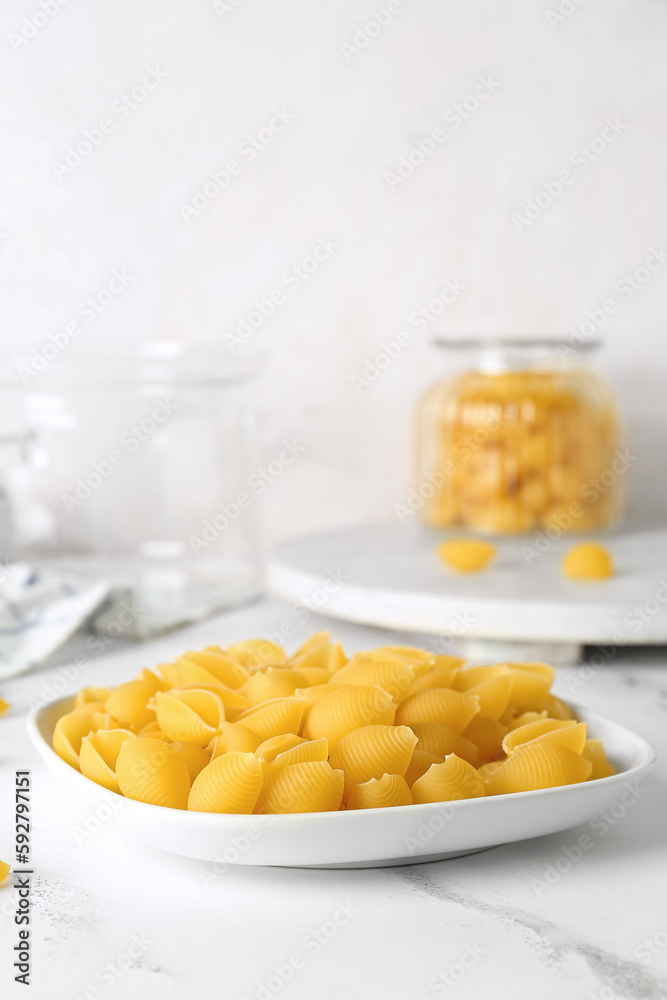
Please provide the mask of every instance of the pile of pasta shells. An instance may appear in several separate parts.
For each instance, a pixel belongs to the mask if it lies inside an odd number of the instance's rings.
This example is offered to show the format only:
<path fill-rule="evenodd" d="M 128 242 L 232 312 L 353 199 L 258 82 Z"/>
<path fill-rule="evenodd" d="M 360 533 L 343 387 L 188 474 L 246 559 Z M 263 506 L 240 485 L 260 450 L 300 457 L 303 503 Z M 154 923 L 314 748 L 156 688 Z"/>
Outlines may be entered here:
<path fill-rule="evenodd" d="M 61 758 L 88 778 L 114 792 L 153 805 L 212 813 L 261 814 L 313 812 L 400 806 L 465 799 L 539 789 L 602 778 L 614 773 L 600 742 L 591 738 L 565 702 L 550 693 L 555 671 L 544 663 L 506 663 L 489 666 L 466 665 L 462 660 L 410 647 L 384 647 L 348 656 L 326 631 L 313 636 L 290 657 L 280 645 L 261 639 L 185 653 L 175 661 L 142 671 L 137 678 L 112 689 L 88 687 L 77 693 L 73 710 L 57 720 L 52 745 Z"/>

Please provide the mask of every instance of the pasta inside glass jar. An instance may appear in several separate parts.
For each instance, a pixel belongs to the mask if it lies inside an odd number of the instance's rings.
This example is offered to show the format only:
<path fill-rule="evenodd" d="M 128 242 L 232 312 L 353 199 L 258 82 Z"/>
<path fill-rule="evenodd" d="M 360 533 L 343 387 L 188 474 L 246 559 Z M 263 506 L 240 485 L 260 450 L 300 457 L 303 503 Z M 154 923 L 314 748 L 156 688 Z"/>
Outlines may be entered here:
<path fill-rule="evenodd" d="M 421 512 L 426 525 L 439 528 L 459 526 L 490 534 L 518 533 L 538 528 L 556 528 L 560 532 L 586 531 L 611 525 L 620 514 L 625 469 L 618 471 L 621 430 L 612 391 L 603 379 L 581 363 L 559 358 L 559 341 L 498 341 L 438 341 L 447 351 L 451 374 L 430 388 L 418 406 L 416 489 L 422 501 Z"/>

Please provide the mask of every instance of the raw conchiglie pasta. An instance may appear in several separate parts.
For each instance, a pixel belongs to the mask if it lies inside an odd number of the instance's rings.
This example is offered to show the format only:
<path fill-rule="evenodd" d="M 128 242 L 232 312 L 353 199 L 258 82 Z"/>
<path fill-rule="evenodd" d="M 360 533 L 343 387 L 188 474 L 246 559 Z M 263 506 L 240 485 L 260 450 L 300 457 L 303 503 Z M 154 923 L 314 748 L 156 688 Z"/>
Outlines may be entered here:
<path fill-rule="evenodd" d="M 438 546 L 436 550 L 441 559 L 457 572 L 464 573 L 476 572 L 484 568 L 496 553 L 495 545 L 474 538 L 449 539 Z"/>
<path fill-rule="evenodd" d="M 308 741 L 304 738 L 293 733 L 288 733 L 271 737 L 260 744 L 256 749 L 256 754 L 260 760 L 267 761 L 273 761 L 277 755 Z"/>
<path fill-rule="evenodd" d="M 240 690 L 247 703 L 247 707 L 254 707 L 271 700 L 288 697 L 294 693 L 297 688 L 308 686 L 308 682 L 304 674 L 294 669 L 269 667 L 264 670 L 256 672 L 250 677 Z"/>
<path fill-rule="evenodd" d="M 196 778 L 203 768 L 209 764 L 211 758 L 209 752 L 205 749 L 193 743 L 175 742 L 172 745 L 181 755 L 186 764 L 191 782 Z"/>
<path fill-rule="evenodd" d="M 60 757 L 77 770 L 79 769 L 79 761 L 78 757 L 83 737 L 100 729 L 110 729 L 119 728 L 118 722 L 106 714 L 78 711 L 65 714 L 57 721 L 53 735 L 53 749 Z"/>
<path fill-rule="evenodd" d="M 342 799 L 344 779 L 342 771 L 333 770 L 328 762 L 321 761 L 312 761 L 292 764 L 279 770 L 266 780 L 257 804 L 256 812 L 265 814 L 333 811 L 339 809 Z"/>
<path fill-rule="evenodd" d="M 507 727 L 498 721 L 486 718 L 482 718 L 475 716 L 461 735 L 476 746 L 478 750 L 478 757 L 483 761 L 490 761 L 502 752 L 502 741 L 508 731 Z M 458 756 L 464 756 L 464 759 L 470 759 L 459 752 Z"/>
<path fill-rule="evenodd" d="M 503 750 L 505 754 L 510 755 L 521 745 L 525 744 L 545 734 L 577 725 L 574 721 L 560 720 L 545 718 L 535 720 L 514 728 L 503 738 Z"/>
<path fill-rule="evenodd" d="M 417 738 L 417 749 L 433 754 L 443 759 L 448 755 L 452 753 L 472 764 L 477 764 L 479 760 L 479 754 L 476 745 L 444 723 L 434 722 L 425 723 L 413 723 L 410 728 Z"/>
<path fill-rule="evenodd" d="M 464 659 L 448 654 L 433 654 L 434 663 L 432 668 L 435 671 L 458 669 L 465 663 Z"/>
<path fill-rule="evenodd" d="M 93 704 L 97 706 L 101 704 L 105 705 L 107 699 L 110 693 L 108 688 L 94 687 L 88 687 L 82 689 L 77 693 L 74 704 L 74 710 L 85 709 L 90 710 L 90 705 Z"/>
<path fill-rule="evenodd" d="M 351 810 L 360 809 L 381 808 L 412 805 L 412 798 L 410 789 L 403 776 L 396 774 L 385 774 L 379 778 L 372 778 L 364 783 L 355 785 L 352 789 L 347 806 Z"/>
<path fill-rule="evenodd" d="M 326 737 L 331 748 L 347 733 L 362 726 L 373 725 L 393 725 L 396 710 L 396 706 L 386 691 L 380 687 L 349 686 L 336 689 L 330 694 L 317 702 L 309 714 L 305 727 L 304 734 L 310 739 Z"/>
<path fill-rule="evenodd" d="M 226 654 L 243 666 L 251 668 L 268 664 L 281 664 L 286 662 L 287 657 L 284 649 L 279 645 L 268 640 L 246 640 L 227 647 Z"/>
<path fill-rule="evenodd" d="M 513 662 L 508 665 L 511 669 L 518 669 L 525 673 L 529 673 L 535 676 L 541 677 L 547 684 L 550 688 L 555 679 L 555 672 L 553 667 L 547 663 L 539 662 Z"/>
<path fill-rule="evenodd" d="M 403 775 L 411 761 L 413 752 L 417 744 L 417 736 L 408 727 L 385 725 L 368 725 L 346 733 L 336 744 L 329 755 L 332 767 L 342 770 L 345 776 L 345 796 L 349 794 L 353 785 L 362 784 L 373 778 L 381 778 L 383 774 Z"/>
<path fill-rule="evenodd" d="M 346 664 L 347 660 L 340 643 L 331 643 L 327 641 L 316 647 L 294 656 L 290 662 L 295 669 L 302 670 L 306 668 L 323 669 L 329 674 L 333 673 Z"/>
<path fill-rule="evenodd" d="M 240 723 L 224 721 L 222 725 L 220 734 L 213 739 L 207 748 L 211 755 L 211 759 L 231 751 L 246 752 L 255 752 L 259 746 L 261 741 L 257 734 Z"/>
<path fill-rule="evenodd" d="M 190 780 L 187 766 L 181 754 L 172 745 L 150 738 L 137 738 L 125 740 L 121 745 L 116 764 L 116 776 L 120 790 L 126 797 L 155 805 L 179 809 L 187 808 Z"/>
<path fill-rule="evenodd" d="M 136 738 L 132 732 L 128 730 L 114 729 L 116 730 L 99 730 L 83 737 L 80 748 L 79 757 L 80 770 L 83 775 L 114 792 L 120 793 L 115 771 L 117 759 L 122 745 L 126 740 Z"/>
<path fill-rule="evenodd" d="M 539 707 L 547 712 L 549 717 L 557 719 L 570 720 L 575 719 L 574 711 L 563 701 L 552 694 L 548 694 L 540 703 Z"/>
<path fill-rule="evenodd" d="M 173 689 L 167 692 L 158 692 L 155 697 L 157 721 L 162 731 L 170 740 L 193 743 L 203 747 L 208 745 L 213 737 L 219 734 L 225 717 L 224 704 L 214 692 L 201 689 Z"/>
<path fill-rule="evenodd" d="M 420 676 L 432 669 L 436 663 L 436 656 L 428 651 L 414 647 L 404 646 L 384 646 L 365 654 L 373 659 L 384 658 L 387 654 L 392 657 L 398 656 L 408 661 L 413 668 L 415 677 Z"/>
<path fill-rule="evenodd" d="M 611 765 L 607 759 L 602 743 L 597 740 L 587 740 L 581 756 L 592 764 L 592 771 L 589 780 L 594 780 L 612 775 L 616 773 L 615 768 Z"/>
<path fill-rule="evenodd" d="M 451 667 L 449 668 L 439 668 L 415 678 L 407 692 L 408 697 L 423 690 L 434 688 L 452 688 L 455 679 L 459 671 L 459 667 Z"/>
<path fill-rule="evenodd" d="M 325 737 L 317 740 L 303 742 L 276 755 L 272 761 L 263 761 L 263 771 L 265 779 L 271 776 L 281 769 L 292 764 L 313 761 L 327 761 L 329 755 L 328 742 Z"/>
<path fill-rule="evenodd" d="M 172 688 L 180 686 L 182 682 L 180 665 L 177 663 L 167 663 L 158 665 L 156 669 L 159 671 L 159 675 L 161 682 L 160 690 L 168 690 Z"/>
<path fill-rule="evenodd" d="M 508 673 L 485 680 L 468 689 L 468 695 L 479 697 L 479 716 L 486 719 L 497 720 L 505 711 L 509 703 L 513 687 L 513 677 Z"/>
<path fill-rule="evenodd" d="M 315 633 L 306 640 L 295 652 L 292 657 L 292 660 L 298 659 L 314 651 L 331 644 L 331 636 L 329 630 L 322 630 Z"/>
<path fill-rule="evenodd" d="M 329 671 L 322 667 L 300 667 L 299 671 L 305 679 L 308 686 L 318 686 L 326 683 L 331 679 L 331 675 Z"/>
<path fill-rule="evenodd" d="M 441 688 L 423 690 L 411 696 L 399 706 L 396 716 L 396 723 L 409 726 L 413 723 L 424 722 L 442 722 L 460 733 L 479 711 L 479 699 L 468 694 Z"/>
<path fill-rule="evenodd" d="M 568 748 L 578 754 L 582 754 L 586 741 L 586 724 L 563 719 L 560 727 L 550 729 L 535 735 L 530 739 L 522 739 L 526 732 L 531 727 L 527 726 L 515 730 L 505 738 L 504 747 L 508 756 L 527 745 L 534 743 L 547 743 Z M 508 743 L 511 749 L 506 748 L 505 743 Z M 533 725 L 539 727 L 539 723 Z"/>
<path fill-rule="evenodd" d="M 0 697 L 0 716 L 4 715 L 8 711 L 10 707 L 9 703 L 4 700 Z"/>
<path fill-rule="evenodd" d="M 159 690 L 163 690 L 166 689 L 165 683 L 151 670 L 144 667 L 136 679 L 150 685 L 155 693 Z"/>
<path fill-rule="evenodd" d="M 516 752 L 491 774 L 486 785 L 487 794 L 491 795 L 525 791 L 558 786 L 586 781 L 592 771 L 592 763 L 581 756 L 566 748 L 548 744 L 531 743 Z"/>
<path fill-rule="evenodd" d="M 413 801 L 416 804 L 482 797 L 485 793 L 484 783 L 473 766 L 455 755 L 448 755 L 442 764 L 433 764 L 425 774 L 414 783 L 411 790 Z"/>
<path fill-rule="evenodd" d="M 2 883 L 6 878 L 10 871 L 10 865 L 4 862 L 0 861 L 0 883 Z"/>
<path fill-rule="evenodd" d="M 274 699 L 254 708 L 247 710 L 237 717 L 237 721 L 253 731 L 263 741 L 272 736 L 299 732 L 303 715 L 304 700 L 293 698 L 291 699 Z"/>
<path fill-rule="evenodd" d="M 137 731 L 155 719 L 155 711 L 148 707 L 148 703 L 155 693 L 152 685 L 148 681 L 134 680 L 121 685 L 112 690 L 106 699 L 106 711 L 120 722 L 122 726 Z"/>
<path fill-rule="evenodd" d="M 510 675 L 513 681 L 510 703 L 515 709 L 524 710 L 530 709 L 547 696 L 549 692 L 550 682 L 543 677 L 536 673 L 512 668 Z"/>
<path fill-rule="evenodd" d="M 358 661 L 352 660 L 337 672 L 331 683 L 360 686 L 369 686 L 378 685 L 388 692 L 395 702 L 402 700 L 405 696 L 414 678 L 414 669 L 405 661 L 387 658 L 387 660 L 367 661 Z"/>
<path fill-rule="evenodd" d="M 160 728 L 156 719 L 140 729 L 136 734 L 137 736 L 144 737 L 152 737 L 158 739 L 167 740 L 167 738 Z"/>
<path fill-rule="evenodd" d="M 477 768 L 477 772 L 480 777 L 486 786 L 490 776 L 501 766 L 502 761 L 491 761 L 493 762 L 488 762 Z"/>
<path fill-rule="evenodd" d="M 415 748 L 410 763 L 404 775 L 406 782 L 410 788 L 423 774 L 428 771 L 432 764 L 437 763 L 443 763 L 444 758 Z"/>
<path fill-rule="evenodd" d="M 466 691 L 486 681 L 510 674 L 510 668 L 505 664 L 497 664 L 489 666 L 478 666 L 464 667 L 458 671 L 453 682 L 452 686 L 455 690 Z"/>
<path fill-rule="evenodd" d="M 252 813 L 263 785 L 262 765 L 258 758 L 252 753 L 232 751 L 216 758 L 201 771 L 193 782 L 188 801 L 188 810 L 216 813 Z"/>
<path fill-rule="evenodd" d="M 193 680 L 187 683 L 220 683 L 231 689 L 236 689 L 245 683 L 247 679 L 247 671 L 231 658 L 221 653 L 208 651 L 197 652 L 189 651 L 177 662 L 192 672 L 196 666 L 214 680 L 205 680 L 203 676 L 195 676 Z"/>
<path fill-rule="evenodd" d="M 515 729 L 533 722 L 549 718 L 548 712 L 545 710 L 539 712 L 535 711 L 527 711 L 519 713 L 518 711 L 510 706 L 499 720 L 511 730 Z M 556 719 L 556 716 L 551 717 Z"/>

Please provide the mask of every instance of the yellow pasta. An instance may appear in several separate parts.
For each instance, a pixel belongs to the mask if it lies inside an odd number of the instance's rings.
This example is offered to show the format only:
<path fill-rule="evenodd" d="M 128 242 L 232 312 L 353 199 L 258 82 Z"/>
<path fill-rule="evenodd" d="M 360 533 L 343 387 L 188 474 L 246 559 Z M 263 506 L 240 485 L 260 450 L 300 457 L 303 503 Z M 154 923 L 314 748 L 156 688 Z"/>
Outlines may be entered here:
<path fill-rule="evenodd" d="M 11 869 L 10 865 L 0 860 L 0 884 L 5 880 Z"/>
<path fill-rule="evenodd" d="M 407 646 L 389 646 L 358 652 L 350 659 L 326 631 L 305 642 L 291 657 L 272 640 L 246 640 L 225 648 L 213 645 L 141 671 L 135 679 L 113 688 L 83 687 L 74 698 L 74 709 L 58 718 L 53 731 L 53 750 L 69 765 L 108 790 L 151 804 L 198 811 L 244 814 L 330 811 L 404 806 L 534 790 L 590 780 L 603 780 L 615 773 L 600 741 L 591 738 L 568 704 L 551 693 L 554 669 L 546 663 L 518 662 L 469 667 L 460 658 Z"/>
<path fill-rule="evenodd" d="M 124 740 L 136 738 L 130 730 L 114 729 L 112 730 L 99 730 L 82 737 L 79 755 L 79 762 L 81 773 L 92 780 L 114 792 L 121 793 L 115 773 L 117 758 Z"/>
<path fill-rule="evenodd" d="M 236 721 L 251 729 L 263 741 L 272 736 L 298 732 L 301 726 L 304 706 L 304 700 L 294 698 L 292 699 L 274 699 L 254 708 L 250 709 L 238 716 Z"/>
<path fill-rule="evenodd" d="M 231 751 L 216 758 L 201 771 L 193 781 L 186 807 L 193 811 L 217 813 L 252 813 L 263 785 L 262 765 L 253 753 Z"/>
<path fill-rule="evenodd" d="M 436 755 L 442 759 L 452 753 L 472 764 L 477 764 L 479 757 L 479 752 L 476 744 L 444 723 L 436 722 L 425 722 L 423 723 L 412 723 L 410 727 L 417 738 L 417 749 Z"/>
<path fill-rule="evenodd" d="M 393 725 L 397 707 L 385 690 L 378 686 L 352 686 L 335 689 L 331 694 L 321 699 L 313 706 L 306 723 L 304 733 L 310 740 L 325 736 L 328 740 L 331 748 L 347 733 L 357 728 L 369 725 Z"/>
<path fill-rule="evenodd" d="M 396 774 L 385 774 L 379 778 L 372 778 L 364 783 L 355 785 L 352 789 L 347 806 L 349 810 L 403 806 L 412 804 L 412 798 L 409 786 L 403 776 Z"/>
<path fill-rule="evenodd" d="M 344 780 L 342 771 L 332 769 L 329 763 L 321 761 L 298 762 L 280 769 L 266 780 L 257 804 L 256 813 L 306 813 L 338 810 L 341 804 Z"/>
<path fill-rule="evenodd" d="M 411 786 L 412 797 L 415 804 L 466 799 L 485 796 L 485 786 L 474 767 L 454 754 L 449 754 L 442 764 L 433 764 L 426 773 Z"/>
<path fill-rule="evenodd" d="M 155 805 L 179 809 L 186 809 L 190 787 L 190 779 L 187 765 L 179 751 L 171 745 L 155 739 L 138 737 L 122 742 L 116 763 L 116 776 L 120 790 L 126 797 Z"/>
<path fill-rule="evenodd" d="M 581 782 L 589 778 L 592 771 L 592 762 L 566 748 L 544 743 L 540 744 L 532 743 L 515 752 L 491 774 L 486 784 L 487 794 L 491 795 L 527 791 Z"/>
<path fill-rule="evenodd" d="M 147 706 L 154 693 L 153 686 L 147 681 L 136 680 L 122 684 L 111 691 L 106 700 L 106 711 L 120 722 L 123 727 L 129 728 L 136 732 L 155 719 L 155 711 Z"/>
<path fill-rule="evenodd" d="M 468 694 L 441 688 L 423 690 L 411 696 L 400 705 L 396 714 L 396 724 L 406 725 L 421 722 L 442 722 L 458 732 L 462 731 L 479 711 L 479 699 Z"/>
<path fill-rule="evenodd" d="M 0 716 L 4 715 L 10 708 L 10 704 L 1 698 L 0 699 Z"/>
<path fill-rule="evenodd" d="M 415 748 L 410 762 L 404 776 L 407 784 L 411 788 L 414 783 L 424 774 L 428 771 L 432 764 L 437 763 L 443 763 L 444 758 Z"/>
<path fill-rule="evenodd" d="M 384 774 L 403 775 L 410 763 L 413 752 L 417 744 L 417 737 L 410 728 L 402 726 L 380 725 L 367 725 L 346 733 L 330 751 L 330 760 L 332 767 L 342 770 L 345 777 L 345 785 L 344 796 L 348 795 L 353 785 L 362 784 L 373 778 L 379 779 Z"/>
<path fill-rule="evenodd" d="M 212 691 L 201 689 L 173 689 L 167 692 L 158 692 L 155 696 L 157 722 L 162 730 L 170 740 L 193 743 L 203 747 L 208 745 L 213 737 L 219 734 L 225 718 L 225 710 L 221 699 Z"/>

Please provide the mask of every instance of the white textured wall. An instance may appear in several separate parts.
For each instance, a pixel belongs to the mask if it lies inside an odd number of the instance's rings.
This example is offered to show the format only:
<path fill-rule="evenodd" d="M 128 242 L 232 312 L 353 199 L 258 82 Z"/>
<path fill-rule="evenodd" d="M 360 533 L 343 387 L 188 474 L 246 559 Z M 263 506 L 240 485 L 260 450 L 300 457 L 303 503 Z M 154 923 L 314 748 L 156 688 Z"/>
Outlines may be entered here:
<path fill-rule="evenodd" d="M 271 352 L 254 394 L 262 415 L 266 459 L 296 435 L 307 451 L 266 494 L 272 537 L 388 515 L 406 490 L 409 408 L 442 362 L 428 345 L 432 332 L 566 331 L 611 298 L 618 307 L 603 325 L 609 348 L 601 361 L 619 390 L 639 461 L 633 469 L 632 508 L 634 517 L 659 517 L 667 467 L 664 444 L 666 359 L 665 314 L 666 264 L 631 295 L 614 285 L 666 241 L 665 158 L 667 151 L 667 4 L 658 0 L 377 0 L 352 3 L 345 0 L 69 0 L 5 0 L 0 15 L 2 58 L 0 242 L 2 344 L 29 353 L 74 320 L 80 332 L 61 360 L 104 342 L 177 337 L 214 344 L 233 334 L 256 300 L 280 289 L 279 304 L 244 347 Z M 351 382 L 382 344 L 411 329 L 412 341 L 379 380 L 357 393 Z M 114 269 L 125 269 L 133 279 L 91 323 L 77 312 L 77 304 L 106 285 Z M 409 325 L 411 315 L 431 300 L 448 280 L 466 288 L 424 331 Z M 529 225 L 517 225 L 513 217 L 566 169 L 571 183 Z M 196 213 L 185 210 L 208 177 L 236 160 L 228 186 Z M 73 169 L 62 170 L 68 148 L 107 118 L 100 144 Z M 337 243 L 306 282 L 285 275 L 321 240 Z M 419 143 L 434 133 L 433 153 L 400 184 L 388 177 Z M 609 118 L 617 123 L 603 152 L 588 164 L 578 150 L 600 136 Z M 152 91 L 132 110 L 122 100 L 153 69 Z M 272 125 L 266 146 L 252 158 L 246 137 Z M 468 118 L 455 110 L 467 98 Z"/>

